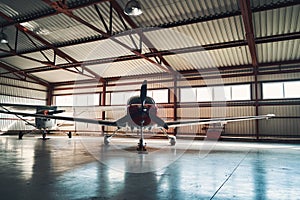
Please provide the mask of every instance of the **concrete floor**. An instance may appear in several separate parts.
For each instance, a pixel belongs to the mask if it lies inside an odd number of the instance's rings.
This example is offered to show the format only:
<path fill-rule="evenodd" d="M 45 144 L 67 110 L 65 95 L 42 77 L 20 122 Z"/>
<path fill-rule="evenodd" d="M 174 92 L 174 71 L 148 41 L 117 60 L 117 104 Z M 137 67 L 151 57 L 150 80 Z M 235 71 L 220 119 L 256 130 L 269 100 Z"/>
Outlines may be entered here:
<path fill-rule="evenodd" d="M 300 145 L 280 144 L 264 144 L 250 143 L 194 141 L 178 140 L 176 147 L 169 146 L 167 140 L 148 140 L 148 154 L 137 154 L 134 149 L 137 139 L 128 139 L 114 138 L 112 144 L 108 147 L 103 146 L 103 137 L 74 137 L 70 139 L 63 137 L 53 137 L 46 142 L 34 137 L 25 137 L 20 141 L 16 137 L 0 136 L 0 200 L 35 199 L 43 200 L 52 199 L 66 200 L 73 199 L 91 199 L 96 200 L 101 199 L 131 199 L 181 199 L 265 199 L 300 199 Z"/>

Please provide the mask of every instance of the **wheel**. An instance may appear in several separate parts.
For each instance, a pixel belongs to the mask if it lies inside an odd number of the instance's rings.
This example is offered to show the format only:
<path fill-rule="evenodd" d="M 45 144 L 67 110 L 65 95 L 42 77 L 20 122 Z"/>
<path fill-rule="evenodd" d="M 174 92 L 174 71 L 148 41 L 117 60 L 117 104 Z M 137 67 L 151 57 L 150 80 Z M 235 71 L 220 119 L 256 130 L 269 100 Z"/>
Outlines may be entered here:
<path fill-rule="evenodd" d="M 146 148 L 146 144 L 144 140 L 142 139 L 140 139 L 140 140 L 137 147 L 137 151 L 142 152 L 146 152 L 147 151 Z"/>
<path fill-rule="evenodd" d="M 22 131 L 20 131 L 18 136 L 20 137 L 18 137 L 19 139 L 20 140 L 21 140 L 24 134 Z"/>
<path fill-rule="evenodd" d="M 106 135 L 104 137 L 104 144 L 107 145 L 110 143 L 110 138 L 112 138 Z"/>
<path fill-rule="evenodd" d="M 42 134 L 42 139 L 45 140 L 46 140 L 46 135 L 47 135 L 45 130 Z"/>
<path fill-rule="evenodd" d="M 173 147 L 176 143 L 176 137 L 175 136 L 171 136 L 170 139 L 170 143 Z"/>

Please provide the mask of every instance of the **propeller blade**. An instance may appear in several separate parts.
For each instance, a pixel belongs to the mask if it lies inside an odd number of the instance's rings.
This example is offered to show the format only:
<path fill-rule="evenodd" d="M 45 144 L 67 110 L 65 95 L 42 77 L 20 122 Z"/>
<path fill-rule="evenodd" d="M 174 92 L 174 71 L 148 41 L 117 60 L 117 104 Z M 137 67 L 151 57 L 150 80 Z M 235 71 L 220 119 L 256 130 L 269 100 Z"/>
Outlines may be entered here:
<path fill-rule="evenodd" d="M 145 101 L 147 94 L 147 82 L 145 79 L 141 87 L 140 96 L 142 107 L 144 107 Z"/>

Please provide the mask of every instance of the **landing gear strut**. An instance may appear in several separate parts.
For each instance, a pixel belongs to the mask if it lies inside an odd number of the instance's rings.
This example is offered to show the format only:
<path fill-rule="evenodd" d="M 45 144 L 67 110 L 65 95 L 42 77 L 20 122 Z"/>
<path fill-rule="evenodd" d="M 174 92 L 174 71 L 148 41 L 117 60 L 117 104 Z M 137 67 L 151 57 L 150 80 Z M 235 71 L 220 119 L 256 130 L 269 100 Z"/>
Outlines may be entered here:
<path fill-rule="evenodd" d="M 72 132 L 70 130 L 68 134 L 67 133 L 68 137 L 68 138 L 72 138 Z"/>
<path fill-rule="evenodd" d="M 46 140 L 46 130 L 44 130 L 42 134 L 42 139 L 45 140 Z"/>
<path fill-rule="evenodd" d="M 48 132 L 49 134 L 49 131 L 47 130 L 43 130 L 42 136 L 42 140 L 46 140 L 50 138 L 46 138 Z"/>
<path fill-rule="evenodd" d="M 104 135 L 104 144 L 107 145 L 110 143 L 110 140 L 112 136 L 108 135 Z"/>
<path fill-rule="evenodd" d="M 169 141 L 171 145 L 171 146 L 175 146 L 176 142 L 176 136 L 175 135 L 173 136 L 168 135 L 164 129 L 160 129 L 163 131 L 164 135 L 166 135 L 170 141 Z"/>
<path fill-rule="evenodd" d="M 174 136 L 169 136 L 167 137 L 171 140 L 170 141 L 171 146 L 175 146 L 176 142 L 176 137 Z"/>
<path fill-rule="evenodd" d="M 104 144 L 107 145 L 109 144 L 112 137 L 116 134 L 119 129 L 120 131 L 120 128 L 116 128 L 118 129 L 114 131 L 113 134 L 109 135 L 104 135 Z"/>
<path fill-rule="evenodd" d="M 148 153 L 146 147 L 146 143 L 144 141 L 143 125 L 143 121 L 141 124 L 141 130 L 140 128 L 141 132 L 141 137 L 138 144 L 137 149 L 138 153 L 141 154 L 146 154 Z"/>

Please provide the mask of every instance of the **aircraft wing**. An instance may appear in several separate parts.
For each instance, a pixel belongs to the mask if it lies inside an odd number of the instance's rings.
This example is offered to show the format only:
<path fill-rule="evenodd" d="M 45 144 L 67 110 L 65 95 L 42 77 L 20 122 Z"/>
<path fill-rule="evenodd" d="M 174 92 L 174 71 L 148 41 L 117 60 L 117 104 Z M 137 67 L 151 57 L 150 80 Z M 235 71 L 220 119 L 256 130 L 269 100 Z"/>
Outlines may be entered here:
<path fill-rule="evenodd" d="M 116 121 L 110 121 L 93 119 L 83 118 L 79 118 L 69 117 L 50 115 L 36 114 L 32 113 L 16 112 L 12 112 L 8 111 L 0 110 L 0 113 L 7 114 L 16 115 L 26 117 L 46 118 L 49 119 L 63 120 L 70 121 L 88 123 L 97 124 L 107 126 L 112 126 L 119 127 L 120 125 L 119 123 L 118 126 Z"/>
<path fill-rule="evenodd" d="M 275 116 L 274 114 L 266 114 L 268 115 L 250 116 L 235 117 L 217 118 L 203 119 L 193 120 L 179 121 L 175 121 L 165 122 L 165 124 L 169 127 L 178 127 L 194 125 L 209 124 L 213 124 L 218 123 L 225 124 L 228 122 L 232 122 L 243 121 L 261 119 L 267 119 L 271 118 Z"/>
<path fill-rule="evenodd" d="M 43 110 L 55 110 L 59 107 L 57 106 L 53 106 L 39 105 L 21 104 L 2 103 L 1 103 L 0 102 L 0 107 L 10 108 L 8 109 L 13 110 L 31 111 L 36 111 L 36 109 Z M 126 106 L 97 106 L 97 110 L 98 109 L 101 111 L 112 111 L 117 110 L 121 111 L 126 110 Z M 59 106 L 62 107 L 80 108 L 84 108 L 86 106 Z"/>
<path fill-rule="evenodd" d="M 20 110 L 31 111 L 35 111 L 37 109 L 46 109 L 44 110 L 48 109 L 50 110 L 57 109 L 57 106 L 53 106 L 39 105 L 20 104 L 3 103 L 0 103 L 0 107 L 3 107 L 15 110 Z"/>

